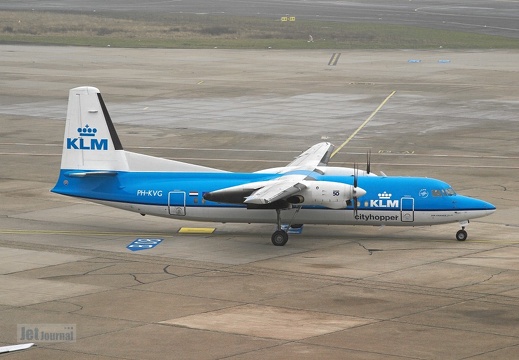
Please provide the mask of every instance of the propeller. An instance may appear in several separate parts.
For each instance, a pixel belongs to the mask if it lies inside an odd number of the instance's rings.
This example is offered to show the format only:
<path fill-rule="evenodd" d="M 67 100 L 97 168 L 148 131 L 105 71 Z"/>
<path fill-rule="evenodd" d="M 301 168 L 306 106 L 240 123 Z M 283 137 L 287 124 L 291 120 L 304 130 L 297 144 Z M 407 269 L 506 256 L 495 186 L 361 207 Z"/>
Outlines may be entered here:
<path fill-rule="evenodd" d="M 353 191 L 354 197 L 353 195 L 354 205 L 354 214 L 357 215 L 358 209 L 357 195 L 358 189 L 357 191 L 358 181 L 358 169 L 355 163 L 354 168 L 354 187 Z"/>
<path fill-rule="evenodd" d="M 354 210 L 354 214 L 357 215 L 358 209 L 357 197 L 358 187 L 357 189 L 358 183 L 358 169 L 356 163 L 354 163 L 354 173 L 353 192 L 353 200 Z"/>
<path fill-rule="evenodd" d="M 358 198 L 366 194 L 366 191 L 363 189 L 358 187 L 358 168 L 356 162 L 354 165 L 354 177 L 352 195 L 353 204 L 354 210 L 354 214 L 357 215 L 358 209 Z"/>
<path fill-rule="evenodd" d="M 366 162 L 367 164 L 366 169 L 367 169 L 366 171 L 368 175 L 371 173 L 371 149 L 369 149 L 367 153 L 367 158 Z"/>
<path fill-rule="evenodd" d="M 358 164 L 354 163 L 354 181 L 353 185 L 355 189 L 356 188 L 358 184 L 358 172 L 357 165 Z"/>

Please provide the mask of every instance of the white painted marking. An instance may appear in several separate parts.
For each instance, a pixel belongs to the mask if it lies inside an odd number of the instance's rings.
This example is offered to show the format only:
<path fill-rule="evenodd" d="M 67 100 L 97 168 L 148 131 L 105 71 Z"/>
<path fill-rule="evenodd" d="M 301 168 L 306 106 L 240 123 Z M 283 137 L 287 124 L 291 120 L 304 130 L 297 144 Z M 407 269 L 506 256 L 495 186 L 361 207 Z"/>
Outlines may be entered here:
<path fill-rule="evenodd" d="M 34 345 L 34 343 L 27 343 L 25 344 L 13 345 L 0 347 L 0 353 L 6 353 L 11 352 L 28 349 Z"/>

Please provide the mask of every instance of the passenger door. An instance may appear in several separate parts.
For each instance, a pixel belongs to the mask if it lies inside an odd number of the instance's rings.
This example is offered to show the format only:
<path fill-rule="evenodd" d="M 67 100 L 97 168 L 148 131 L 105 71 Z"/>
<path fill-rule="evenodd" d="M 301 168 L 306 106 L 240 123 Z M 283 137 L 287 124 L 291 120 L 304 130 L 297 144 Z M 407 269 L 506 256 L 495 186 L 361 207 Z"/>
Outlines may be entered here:
<path fill-rule="evenodd" d="M 414 198 L 410 197 L 402 197 L 400 201 L 401 211 L 401 221 L 404 222 L 413 222 L 414 220 Z"/>
<path fill-rule="evenodd" d="M 170 191 L 168 194 L 168 211 L 170 215 L 179 216 L 186 216 L 186 192 L 182 191 Z"/>

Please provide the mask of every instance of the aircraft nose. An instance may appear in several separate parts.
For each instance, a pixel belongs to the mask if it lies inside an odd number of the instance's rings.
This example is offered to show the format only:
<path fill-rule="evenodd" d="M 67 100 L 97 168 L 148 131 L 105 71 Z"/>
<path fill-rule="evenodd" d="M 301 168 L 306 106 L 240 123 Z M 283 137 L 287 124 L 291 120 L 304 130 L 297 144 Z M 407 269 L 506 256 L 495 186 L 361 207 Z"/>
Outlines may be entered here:
<path fill-rule="evenodd" d="M 461 202 L 457 204 L 461 208 L 467 210 L 472 210 L 477 212 L 478 217 L 483 216 L 487 216 L 492 214 L 496 211 L 496 207 L 492 204 L 488 202 L 482 200 L 469 197 L 463 197 Z"/>
<path fill-rule="evenodd" d="M 481 210 L 480 211 L 482 214 L 482 216 L 488 216 L 492 214 L 496 211 L 496 207 L 493 205 L 489 203 L 485 203 L 485 207 Z"/>
<path fill-rule="evenodd" d="M 493 212 L 496 210 L 496 207 L 492 204 L 483 200 L 478 199 L 470 198 L 474 204 L 473 207 L 479 210 L 483 210 Z"/>
<path fill-rule="evenodd" d="M 492 204 L 488 202 L 481 200 L 479 200 L 481 209 L 485 211 L 488 216 L 496 211 L 496 207 Z"/>

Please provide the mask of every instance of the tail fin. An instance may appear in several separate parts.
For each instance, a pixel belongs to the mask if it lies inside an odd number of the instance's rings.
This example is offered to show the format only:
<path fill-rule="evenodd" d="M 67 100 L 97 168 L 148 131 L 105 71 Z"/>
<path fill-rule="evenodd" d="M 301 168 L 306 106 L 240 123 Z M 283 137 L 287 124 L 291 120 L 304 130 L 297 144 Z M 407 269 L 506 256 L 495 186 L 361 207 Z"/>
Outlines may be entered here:
<path fill-rule="evenodd" d="M 65 132 L 61 165 L 61 169 L 78 170 L 129 170 L 128 164 L 125 153 L 100 93 L 98 89 L 93 87 L 79 87 L 70 90 L 69 95 L 67 115 Z"/>
<path fill-rule="evenodd" d="M 225 172 L 218 169 L 135 153 L 124 150 L 98 88 L 85 86 L 71 89 L 69 93 L 68 107 L 61 165 L 62 170 L 74 170 L 87 171 L 92 174 L 106 174 L 106 172 L 126 171 L 169 172 Z"/>

